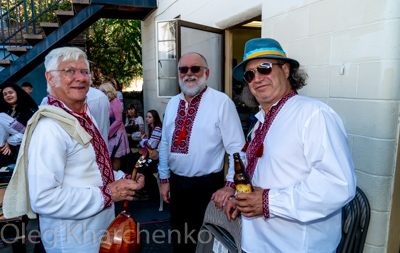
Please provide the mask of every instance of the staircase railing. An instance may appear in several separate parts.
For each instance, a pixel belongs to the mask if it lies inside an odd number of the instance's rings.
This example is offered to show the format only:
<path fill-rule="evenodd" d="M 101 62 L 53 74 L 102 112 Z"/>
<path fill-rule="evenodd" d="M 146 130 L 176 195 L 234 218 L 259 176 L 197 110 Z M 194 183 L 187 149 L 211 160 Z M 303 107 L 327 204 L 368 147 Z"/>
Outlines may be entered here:
<path fill-rule="evenodd" d="M 13 58 L 13 55 L 6 50 L 7 47 L 18 46 L 26 46 L 27 44 L 23 37 L 24 34 L 39 34 L 43 31 L 40 27 L 40 22 L 56 22 L 56 16 L 55 11 L 60 10 L 71 10 L 71 0 L 25 0 L 21 1 L 13 0 L 1 0 L 0 19 L 1 38 L 0 45 L 0 59 Z"/>

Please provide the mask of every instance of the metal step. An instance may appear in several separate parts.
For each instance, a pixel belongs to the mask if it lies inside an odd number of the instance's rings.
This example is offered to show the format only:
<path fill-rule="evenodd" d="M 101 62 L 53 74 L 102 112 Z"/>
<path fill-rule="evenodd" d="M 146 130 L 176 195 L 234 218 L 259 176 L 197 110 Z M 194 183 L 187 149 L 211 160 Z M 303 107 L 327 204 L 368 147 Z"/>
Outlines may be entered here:
<path fill-rule="evenodd" d="M 10 60 L 0 60 L 0 65 L 5 67 L 0 73 L 0 78 L 1 82 L 8 81 L 18 81 L 33 69 L 43 62 L 45 55 L 49 53 L 52 49 L 69 44 L 72 45 L 84 45 L 84 38 L 81 33 L 100 18 L 110 18 L 114 19 L 121 18 L 143 20 L 151 14 L 157 7 L 157 0 L 71 0 L 73 11 L 56 11 L 59 27 L 54 31 L 48 34 L 44 32 L 40 35 L 25 35 L 24 37 L 31 46 L 36 45 L 30 49 L 23 55 L 14 61 Z M 84 8 L 78 5 L 85 4 L 91 2 Z M 78 12 L 74 16 L 74 11 Z M 24 43 L 22 41 L 17 44 Z"/>
<path fill-rule="evenodd" d="M 74 16 L 74 11 L 57 11 L 55 12 L 58 20 L 59 24 L 61 24 L 61 25 L 65 23 Z"/>
<path fill-rule="evenodd" d="M 81 33 L 73 39 L 67 43 L 68 46 L 83 47 L 85 47 L 85 38 L 83 33 Z"/>
<path fill-rule="evenodd" d="M 72 0 L 72 4 L 73 8 L 75 14 L 78 13 L 88 6 L 90 4 L 90 0 Z"/>
<path fill-rule="evenodd" d="M 24 34 L 23 37 L 31 46 L 34 46 L 44 39 L 45 36 L 43 35 L 28 34 Z"/>
<path fill-rule="evenodd" d="M 19 57 L 26 53 L 28 50 L 28 48 L 26 47 L 9 47 L 8 46 L 7 51 Z"/>
<path fill-rule="evenodd" d="M 11 65 L 12 61 L 13 60 L 5 59 L 0 59 L 0 66 L 3 67 L 9 67 L 7 66 Z"/>
<path fill-rule="evenodd" d="M 59 28 L 59 24 L 57 23 L 46 22 L 42 22 L 41 21 L 40 26 L 43 30 L 46 36 L 47 36 Z"/>

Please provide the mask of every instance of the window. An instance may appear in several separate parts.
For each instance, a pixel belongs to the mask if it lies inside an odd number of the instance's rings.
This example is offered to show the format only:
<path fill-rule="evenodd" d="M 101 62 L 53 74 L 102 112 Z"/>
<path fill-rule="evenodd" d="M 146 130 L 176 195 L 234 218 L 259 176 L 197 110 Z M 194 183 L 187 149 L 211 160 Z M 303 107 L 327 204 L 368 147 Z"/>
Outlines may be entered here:
<path fill-rule="evenodd" d="M 158 79 L 157 92 L 158 97 L 171 97 L 179 93 L 177 82 L 177 49 L 176 30 L 177 24 L 175 19 L 171 21 L 160 21 L 156 23 L 157 27 L 157 67 L 157 75 Z"/>

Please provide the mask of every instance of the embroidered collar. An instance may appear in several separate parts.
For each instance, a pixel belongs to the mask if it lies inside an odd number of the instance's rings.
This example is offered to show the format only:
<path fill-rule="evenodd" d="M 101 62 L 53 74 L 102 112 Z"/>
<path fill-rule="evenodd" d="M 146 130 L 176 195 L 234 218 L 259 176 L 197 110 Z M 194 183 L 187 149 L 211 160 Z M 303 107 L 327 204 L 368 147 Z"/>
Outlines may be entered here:
<path fill-rule="evenodd" d="M 91 127 L 93 124 L 93 120 L 88 116 L 88 112 L 90 112 L 90 110 L 85 100 L 83 111 L 82 113 L 79 113 L 72 110 L 62 101 L 50 95 L 48 95 L 48 105 L 51 105 L 59 107 L 63 109 L 74 116 L 77 117 L 85 119 L 89 124 Z M 90 113 L 89 113 L 90 115 L 92 114 Z"/>
<path fill-rule="evenodd" d="M 259 121 L 257 123 L 257 130 L 255 126 L 253 129 L 256 129 L 254 139 L 252 139 L 250 143 L 246 142 L 245 146 L 243 147 L 242 151 L 246 152 L 246 156 L 248 160 L 248 163 L 246 169 L 252 178 L 254 173 L 258 159 L 262 156 L 264 152 L 264 148 L 263 143 L 270 128 L 274 120 L 284 105 L 289 99 L 298 94 L 297 91 L 294 90 L 283 97 L 276 103 L 271 107 L 269 111 L 266 115 L 265 112 L 259 112 L 258 116 L 265 114 L 265 118 L 261 118 L 257 117 Z"/>
<path fill-rule="evenodd" d="M 206 86 L 203 90 L 190 101 L 190 103 L 183 99 L 182 100 L 183 92 L 181 95 L 176 118 L 175 121 L 175 127 L 172 139 L 171 146 L 171 152 L 176 153 L 180 153 L 187 154 L 188 152 L 190 140 L 192 129 L 197 113 L 200 102 L 204 94 L 208 87 Z M 186 104 L 188 105 L 186 108 Z"/>
<path fill-rule="evenodd" d="M 208 86 L 206 85 L 204 89 L 194 96 L 191 101 L 187 101 L 183 92 L 182 91 L 179 95 L 180 99 L 186 101 L 188 104 L 192 103 L 193 100 L 198 97 L 201 97 L 206 90 L 207 90 Z"/>
<path fill-rule="evenodd" d="M 76 117 L 80 124 L 91 137 L 92 135 L 91 143 L 93 147 L 95 154 L 96 158 L 96 162 L 99 168 L 102 178 L 103 186 L 99 187 L 103 195 L 104 201 L 104 206 L 108 207 L 112 205 L 112 198 L 111 193 L 107 185 L 115 180 L 111 161 L 108 155 L 108 149 L 106 144 L 99 131 L 91 119 L 86 113 L 88 111 L 88 107 L 86 103 L 85 104 L 83 113 L 78 113 L 74 112 L 70 109 L 60 100 L 49 95 L 48 98 L 48 104 L 54 106 L 59 107 Z"/>

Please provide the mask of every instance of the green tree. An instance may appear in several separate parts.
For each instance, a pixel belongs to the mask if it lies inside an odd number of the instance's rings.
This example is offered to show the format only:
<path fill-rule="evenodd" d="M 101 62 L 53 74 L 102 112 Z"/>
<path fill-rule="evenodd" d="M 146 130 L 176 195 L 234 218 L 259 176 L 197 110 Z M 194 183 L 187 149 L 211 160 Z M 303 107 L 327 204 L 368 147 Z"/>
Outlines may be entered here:
<path fill-rule="evenodd" d="M 35 22 L 38 27 L 40 22 L 56 22 L 55 10 L 71 10 L 71 2 L 68 0 L 18 0 L 19 1 L 11 0 L 1 0 L 1 7 L 2 11 L 6 18 L 13 22 L 31 22 L 35 17 L 36 21 Z M 26 9 L 27 21 L 25 19 L 25 7 Z"/>
<path fill-rule="evenodd" d="M 94 84 L 98 85 L 108 78 L 113 78 L 119 81 L 124 87 L 129 85 L 133 78 L 142 77 L 141 36 L 141 22 L 137 20 L 115 19 L 100 19 L 89 28 L 86 32 L 86 52 L 89 58 L 93 63 L 92 67 L 94 74 Z"/>

